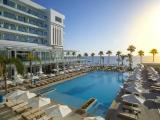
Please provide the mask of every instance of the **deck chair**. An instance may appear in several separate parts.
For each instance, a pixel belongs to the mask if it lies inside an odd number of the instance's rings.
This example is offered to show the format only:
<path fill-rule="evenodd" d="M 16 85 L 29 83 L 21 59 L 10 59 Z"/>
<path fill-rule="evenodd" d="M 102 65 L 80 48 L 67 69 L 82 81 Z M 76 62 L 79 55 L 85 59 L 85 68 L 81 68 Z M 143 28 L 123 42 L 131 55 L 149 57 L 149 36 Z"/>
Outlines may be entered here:
<path fill-rule="evenodd" d="M 141 113 L 141 110 L 137 107 L 130 106 L 126 105 L 123 105 L 122 108 L 125 109 L 132 111 L 134 111 L 138 113 Z"/>
<path fill-rule="evenodd" d="M 22 107 L 15 110 L 15 112 L 20 113 L 21 113 L 28 110 L 32 109 L 32 108 L 26 105 Z"/>
<path fill-rule="evenodd" d="M 52 120 L 54 118 L 47 116 L 49 115 L 45 115 L 43 116 L 36 120 Z"/>
<path fill-rule="evenodd" d="M 11 107 L 14 112 L 15 110 L 24 106 L 27 105 L 27 102 L 24 102 L 15 106 Z"/>
<path fill-rule="evenodd" d="M 118 115 L 118 117 L 123 118 L 121 119 L 125 118 L 131 120 L 137 120 L 137 116 L 133 114 L 124 112 L 119 112 Z"/>
<path fill-rule="evenodd" d="M 37 108 L 33 109 L 32 109 L 26 112 L 22 113 L 22 117 L 25 117 L 37 111 L 39 111 L 39 109 Z"/>
<path fill-rule="evenodd" d="M 19 101 L 15 102 L 9 101 L 4 104 L 8 107 L 12 107 L 15 106 L 24 102 L 25 101 Z"/>

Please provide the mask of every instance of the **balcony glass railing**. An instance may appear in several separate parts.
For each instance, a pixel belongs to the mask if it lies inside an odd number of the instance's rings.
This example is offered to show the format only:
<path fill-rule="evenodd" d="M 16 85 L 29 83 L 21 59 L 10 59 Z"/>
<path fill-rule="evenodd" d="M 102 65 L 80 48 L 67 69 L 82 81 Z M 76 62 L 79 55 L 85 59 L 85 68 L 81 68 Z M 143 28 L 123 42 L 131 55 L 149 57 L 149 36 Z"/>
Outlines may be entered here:
<path fill-rule="evenodd" d="M 27 17 L 23 15 L 16 15 L 15 13 L 11 12 L 10 12 L 3 10 L 3 14 L 1 13 L 0 15 L 2 16 L 3 15 L 5 17 L 15 20 L 26 23 L 30 23 L 29 24 L 44 28 L 46 29 L 48 27 L 47 22 L 45 22 L 35 18 Z"/>
<path fill-rule="evenodd" d="M 43 12 L 38 11 L 32 8 L 32 9 L 28 7 L 26 7 L 17 3 L 14 2 L 10 0 L 3 0 L 3 4 L 8 6 L 19 10 L 29 14 L 33 15 L 42 19 L 45 19 L 45 21 L 48 17 L 44 14 L 42 14 Z M 17 5 L 17 9 L 16 7 Z"/>

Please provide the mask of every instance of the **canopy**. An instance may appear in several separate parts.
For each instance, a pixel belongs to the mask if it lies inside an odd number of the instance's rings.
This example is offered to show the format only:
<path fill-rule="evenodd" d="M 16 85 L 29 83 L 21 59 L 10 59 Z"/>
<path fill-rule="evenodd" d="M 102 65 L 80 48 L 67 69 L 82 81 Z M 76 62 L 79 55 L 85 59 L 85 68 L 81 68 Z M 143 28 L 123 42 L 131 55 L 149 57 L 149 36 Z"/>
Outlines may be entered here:
<path fill-rule="evenodd" d="M 140 104 L 142 103 L 138 100 L 140 99 L 136 99 L 138 98 L 134 95 L 132 94 L 127 94 L 122 96 L 123 100 L 123 102 L 127 102 L 133 104 Z"/>
<path fill-rule="evenodd" d="M 83 119 L 85 120 L 105 120 L 105 119 L 99 116 L 95 117 L 87 117 Z"/>
<path fill-rule="evenodd" d="M 139 89 L 136 87 L 133 86 L 125 88 L 126 91 L 130 93 L 141 93 L 143 91 Z"/>
<path fill-rule="evenodd" d="M 17 90 L 15 91 L 14 91 L 10 93 L 7 94 L 6 97 L 8 100 L 14 100 L 15 98 L 16 97 L 26 92 L 27 91 Z"/>
<path fill-rule="evenodd" d="M 10 85 L 8 84 L 13 84 L 13 82 L 9 80 L 7 80 L 7 84 Z"/>
<path fill-rule="evenodd" d="M 24 93 L 23 93 L 20 95 L 15 97 L 15 100 L 19 100 L 20 102 L 20 100 L 27 101 L 32 98 L 36 96 L 36 94 L 35 93 L 31 93 L 28 91 Z"/>
<path fill-rule="evenodd" d="M 45 110 L 46 114 L 51 117 L 64 117 L 68 115 L 68 114 L 72 112 L 72 111 L 68 106 L 64 105 L 63 105 L 57 104 L 59 105 L 55 105 L 50 107 Z"/>
<path fill-rule="evenodd" d="M 33 76 L 32 79 L 39 79 L 39 77 L 37 76 Z"/>
<path fill-rule="evenodd" d="M 35 97 L 33 98 L 28 100 L 28 106 L 32 107 L 33 108 L 39 108 L 48 104 L 51 102 L 49 98 L 39 97 Z"/>

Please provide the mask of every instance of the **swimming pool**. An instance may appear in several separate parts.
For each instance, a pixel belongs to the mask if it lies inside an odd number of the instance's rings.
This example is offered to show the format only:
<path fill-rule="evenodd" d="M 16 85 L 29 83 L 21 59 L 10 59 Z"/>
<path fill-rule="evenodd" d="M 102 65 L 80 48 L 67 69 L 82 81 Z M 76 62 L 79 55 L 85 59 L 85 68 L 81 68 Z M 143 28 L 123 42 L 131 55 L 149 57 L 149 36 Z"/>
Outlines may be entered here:
<path fill-rule="evenodd" d="M 95 115 L 99 115 L 104 116 L 112 102 L 118 93 L 119 90 L 123 83 L 124 77 L 123 73 L 115 72 L 95 71 L 97 72 L 92 72 L 80 77 L 78 77 L 69 81 L 68 81 L 49 87 L 48 90 L 46 88 L 45 90 L 50 91 L 43 94 L 44 95 L 60 103 L 68 105 L 71 107 L 75 108 L 79 108 L 82 104 L 90 98 L 96 98 L 97 100 L 96 104 L 95 104 L 87 111 L 91 114 Z"/>

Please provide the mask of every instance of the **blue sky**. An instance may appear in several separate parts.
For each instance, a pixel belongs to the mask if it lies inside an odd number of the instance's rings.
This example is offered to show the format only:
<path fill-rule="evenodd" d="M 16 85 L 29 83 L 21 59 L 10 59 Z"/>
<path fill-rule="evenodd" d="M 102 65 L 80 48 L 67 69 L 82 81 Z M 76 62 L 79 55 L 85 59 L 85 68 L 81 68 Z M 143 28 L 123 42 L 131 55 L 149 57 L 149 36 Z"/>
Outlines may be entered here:
<path fill-rule="evenodd" d="M 129 44 L 133 44 L 138 46 L 137 50 L 138 49 L 142 49 L 139 47 L 145 45 L 138 44 L 139 42 L 136 41 L 134 35 L 129 36 L 129 31 L 133 28 L 133 24 L 141 15 L 146 8 L 148 8 L 154 4 L 157 4 L 159 0 L 32 0 L 48 8 L 52 8 L 64 14 L 66 18 L 65 20 L 65 24 L 64 47 L 66 49 L 73 49 L 78 50 L 84 52 L 92 52 L 92 51 L 97 53 L 98 51 L 103 50 L 104 52 L 108 50 L 112 50 L 115 53 L 117 50 L 126 51 L 126 49 Z"/>

